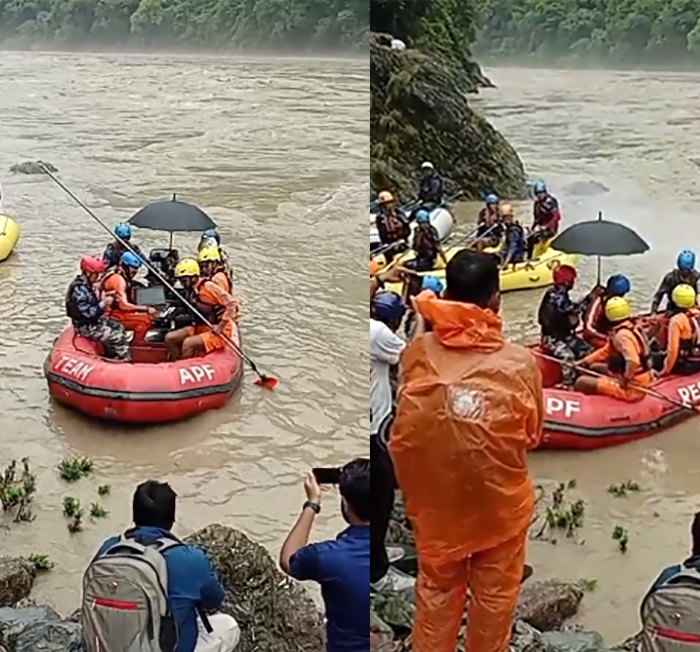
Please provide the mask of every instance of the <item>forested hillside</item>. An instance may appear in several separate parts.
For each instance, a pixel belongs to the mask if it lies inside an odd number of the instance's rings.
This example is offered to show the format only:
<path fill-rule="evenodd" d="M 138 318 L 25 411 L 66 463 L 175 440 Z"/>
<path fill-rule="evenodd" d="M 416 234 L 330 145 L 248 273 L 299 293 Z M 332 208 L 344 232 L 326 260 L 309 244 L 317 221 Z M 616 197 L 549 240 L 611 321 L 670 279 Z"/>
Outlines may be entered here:
<path fill-rule="evenodd" d="M 93 46 L 169 48 L 182 47 L 209 49 L 241 49 L 248 48 L 289 51 L 302 50 L 366 50 L 369 42 L 369 8 L 367 0 L 0 0 L 0 41 L 7 47 L 42 47 L 85 48 Z"/>
<path fill-rule="evenodd" d="M 481 0 L 475 4 L 478 9 L 478 34 L 474 49 L 480 57 L 526 61 L 525 56 L 534 62 L 545 64 L 563 60 L 609 64 L 675 66 L 700 66 L 700 0 Z"/>

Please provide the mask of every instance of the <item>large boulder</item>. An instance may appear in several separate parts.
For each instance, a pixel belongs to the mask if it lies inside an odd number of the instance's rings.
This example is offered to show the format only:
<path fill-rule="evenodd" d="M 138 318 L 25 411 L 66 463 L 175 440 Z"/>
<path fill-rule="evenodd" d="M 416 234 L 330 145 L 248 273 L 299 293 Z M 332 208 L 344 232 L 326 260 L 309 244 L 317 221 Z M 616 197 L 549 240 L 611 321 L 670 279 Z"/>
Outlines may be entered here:
<path fill-rule="evenodd" d="M 526 196 L 526 180 L 522 164 L 516 152 L 500 133 L 493 128 L 483 116 L 471 108 L 466 94 L 480 85 L 474 74 L 441 58 L 438 54 L 426 54 L 410 48 L 401 53 L 383 45 L 375 37 L 370 44 L 370 61 L 371 111 L 370 115 L 371 159 L 371 181 L 376 188 L 391 188 L 405 199 L 416 195 L 417 185 L 416 173 L 422 161 L 429 160 L 448 177 L 454 188 L 473 198 L 482 197 L 486 191 L 494 191 L 505 197 L 518 198 Z"/>
<path fill-rule="evenodd" d="M 17 558 L 4 557 L 0 559 L 0 607 L 10 607 L 15 605 L 28 597 L 32 589 L 36 575 L 36 571 L 34 565 L 26 559 Z"/>
<path fill-rule="evenodd" d="M 516 617 L 542 632 L 558 630 L 577 613 L 584 594 L 583 590 L 579 585 L 554 579 L 539 581 L 524 585 L 520 597 Z"/>
<path fill-rule="evenodd" d="M 243 532 L 221 525 L 211 525 L 194 534 L 185 541 L 199 546 L 207 552 L 226 589 L 226 598 L 222 611 L 233 616 L 241 626 L 241 641 L 236 652 L 323 652 L 326 648 L 323 622 L 317 607 L 304 588 L 280 572 L 267 550 L 262 546 L 253 542 Z"/>
<path fill-rule="evenodd" d="M 82 640 L 82 630 L 78 623 L 62 620 L 58 613 L 46 606 L 38 607 L 14 608 L 0 608 L 0 643 L 7 652 L 82 652 L 84 648 Z"/>

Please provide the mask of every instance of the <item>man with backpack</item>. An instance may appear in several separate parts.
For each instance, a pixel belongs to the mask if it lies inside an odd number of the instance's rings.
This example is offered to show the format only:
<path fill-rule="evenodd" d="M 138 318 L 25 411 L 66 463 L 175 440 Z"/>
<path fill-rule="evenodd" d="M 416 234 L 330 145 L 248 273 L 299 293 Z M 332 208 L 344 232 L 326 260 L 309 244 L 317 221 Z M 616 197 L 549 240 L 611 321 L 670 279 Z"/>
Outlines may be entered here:
<path fill-rule="evenodd" d="M 700 560 L 700 511 L 695 514 L 691 528 L 692 548 L 690 557 L 681 564 L 670 566 L 663 570 L 641 603 L 641 618 L 643 627 L 640 648 L 640 652 L 680 652 L 684 650 L 695 650 L 700 642 Z"/>
<path fill-rule="evenodd" d="M 232 652 L 240 640 L 240 629 L 233 617 L 221 613 L 206 617 L 205 612 L 221 607 L 224 599 L 224 591 L 206 554 L 199 548 L 182 543 L 171 532 L 175 520 L 176 494 L 167 483 L 148 481 L 138 486 L 133 499 L 133 515 L 134 527 L 120 536 L 110 538 L 104 543 L 86 571 L 83 582 L 82 621 L 87 652 L 123 652 L 128 649 L 143 652 Z"/>

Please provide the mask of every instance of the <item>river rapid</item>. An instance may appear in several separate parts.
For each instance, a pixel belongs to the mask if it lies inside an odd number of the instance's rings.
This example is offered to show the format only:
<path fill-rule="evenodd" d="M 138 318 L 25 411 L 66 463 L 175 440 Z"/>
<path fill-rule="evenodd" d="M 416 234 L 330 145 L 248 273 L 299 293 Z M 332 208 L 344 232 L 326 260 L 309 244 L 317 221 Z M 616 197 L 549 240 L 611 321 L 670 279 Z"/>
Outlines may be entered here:
<path fill-rule="evenodd" d="M 562 203 L 565 225 L 596 217 L 598 211 L 635 228 L 651 245 L 651 252 L 633 258 L 605 260 L 603 275 L 618 272 L 629 274 L 633 285 L 632 300 L 636 310 L 646 310 L 661 276 L 674 266 L 678 251 L 686 247 L 699 248 L 698 203 L 700 196 L 696 160 L 700 126 L 697 105 L 698 74 L 682 73 L 494 69 L 486 71 L 499 88 L 483 91 L 474 103 L 518 150 L 530 176 L 545 178 Z M 614 642 L 637 631 L 639 602 L 661 567 L 684 560 L 689 554 L 689 530 L 694 512 L 700 509 L 700 422 L 696 419 L 663 434 L 614 449 L 588 453 L 543 453 L 532 455 L 534 475 L 561 481 L 577 480 L 577 495 L 587 500 L 585 526 L 576 540 L 560 540 L 557 546 L 541 543 L 532 544 L 529 555 L 538 575 L 597 580 L 597 588 L 584 599 L 580 620 Z M 534 325 L 541 293 L 525 293 L 505 296 L 504 313 L 511 338 L 532 342 L 538 332 Z M 567 195 L 567 184 L 592 180 L 606 185 L 611 192 L 587 197 Z M 607 491 L 609 486 L 629 480 L 638 481 L 642 491 L 627 498 L 615 498 Z M 629 552 L 621 555 L 610 535 L 617 524 L 630 532 Z M 595 261 L 582 262 L 580 292 L 588 291 L 595 279 Z M 474 216 L 474 207 L 460 207 L 461 216 Z M 529 208 L 523 207 L 524 222 L 530 219 Z"/>
<path fill-rule="evenodd" d="M 214 521 L 241 528 L 276 554 L 304 499 L 301 478 L 310 467 L 340 464 L 368 452 L 366 230 L 369 129 L 368 69 L 366 60 L 254 59 L 223 57 L 32 54 L 1 52 L 0 57 L 0 170 L 7 212 L 17 217 L 23 234 L 15 254 L 0 266 L 0 301 L 3 333 L 0 339 L 0 462 L 28 456 L 38 479 L 36 522 L 12 526 L 2 533 L 4 554 L 48 553 L 58 566 L 37 583 L 37 598 L 68 612 L 78 604 L 81 574 L 103 538 L 129 525 L 132 493 L 138 482 L 150 478 L 169 480 L 180 496 L 176 532 L 182 535 Z M 50 402 L 41 365 L 65 322 L 64 296 L 82 254 L 101 252 L 110 237 L 47 178 L 9 174 L 8 166 L 25 159 L 51 161 L 59 170 L 59 178 L 111 226 L 131 216 L 141 205 L 173 194 L 204 207 L 217 222 L 234 266 L 236 288 L 242 299 L 242 330 L 245 349 L 261 369 L 281 379 L 273 394 L 252 386 L 253 373 L 246 374 L 241 390 L 224 409 L 183 423 L 154 428 L 105 427 Z M 89 510 L 100 484 L 111 484 L 111 496 L 99 500 L 110 513 L 107 519 L 86 523 L 84 532 L 70 535 L 61 512 L 63 496 L 73 495 Z M 94 476 L 71 486 L 60 481 L 55 467 L 67 456 L 87 456 L 95 462 Z M 316 534 L 327 538 L 343 528 L 335 496 L 330 495 Z M 167 244 L 167 235 L 140 231 L 133 238 L 143 249 Z M 197 236 L 182 234 L 174 240 L 181 253 L 195 250 Z"/>

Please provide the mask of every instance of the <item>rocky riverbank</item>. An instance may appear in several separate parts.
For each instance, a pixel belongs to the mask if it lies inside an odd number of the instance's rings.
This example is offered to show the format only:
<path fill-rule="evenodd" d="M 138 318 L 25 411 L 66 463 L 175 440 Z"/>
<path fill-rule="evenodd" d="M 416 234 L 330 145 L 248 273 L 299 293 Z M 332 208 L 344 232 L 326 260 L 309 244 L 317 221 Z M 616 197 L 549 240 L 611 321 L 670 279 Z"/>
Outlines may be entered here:
<path fill-rule="evenodd" d="M 522 163 L 513 147 L 485 118 L 470 106 L 467 95 L 485 84 L 477 65 L 473 72 L 454 66 L 437 54 L 426 54 L 410 48 L 403 51 L 391 50 L 384 35 L 374 34 L 371 39 L 370 50 L 371 119 L 370 124 L 371 148 L 371 181 L 375 188 L 389 188 L 406 198 L 416 195 L 416 172 L 422 161 L 429 160 L 446 175 L 454 191 L 462 191 L 466 197 L 481 198 L 486 191 L 494 191 L 505 197 L 520 198 L 526 195 L 526 180 Z"/>

